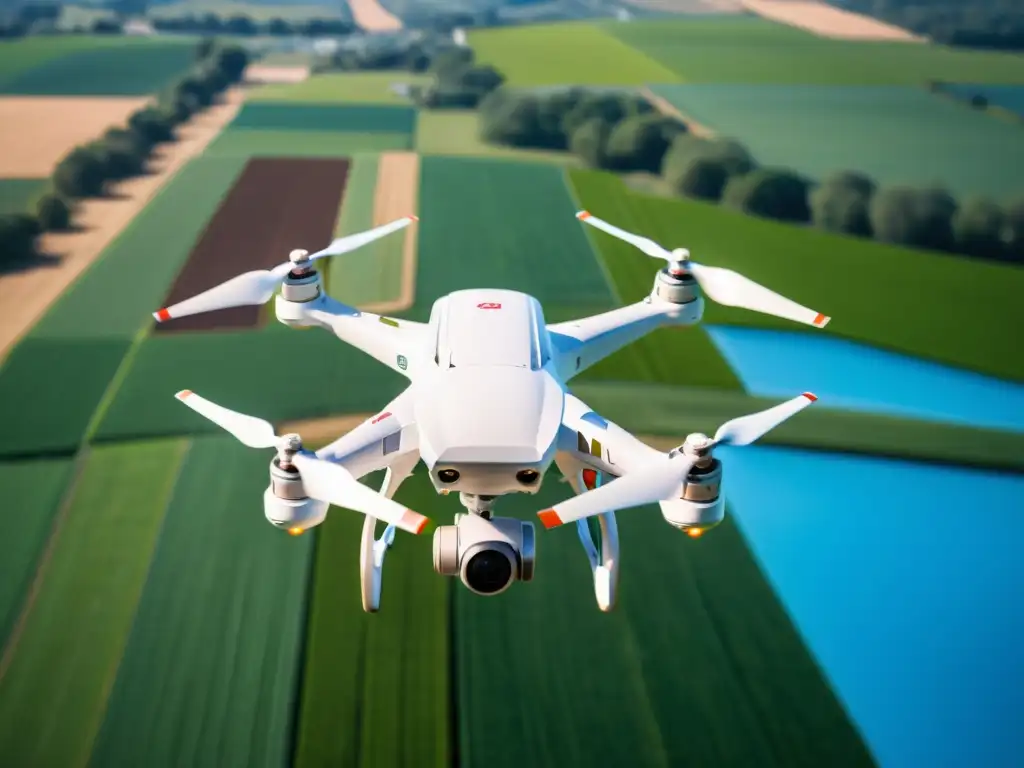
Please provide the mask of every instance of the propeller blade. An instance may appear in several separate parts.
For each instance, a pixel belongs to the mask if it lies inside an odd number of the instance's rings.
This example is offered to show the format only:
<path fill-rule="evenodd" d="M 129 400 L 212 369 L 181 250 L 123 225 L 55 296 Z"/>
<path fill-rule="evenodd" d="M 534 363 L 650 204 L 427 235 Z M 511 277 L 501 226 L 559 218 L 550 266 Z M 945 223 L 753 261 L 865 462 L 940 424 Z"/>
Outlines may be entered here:
<path fill-rule="evenodd" d="M 660 258 L 670 262 L 676 260 L 670 252 L 652 240 L 627 232 L 604 221 L 594 216 L 587 211 L 583 210 L 576 213 L 576 217 L 580 220 L 617 238 L 633 245 L 651 257 Z"/>
<path fill-rule="evenodd" d="M 687 266 L 706 295 L 719 304 L 751 310 L 822 328 L 826 326 L 831 318 L 823 314 L 802 306 L 778 294 L 731 270 L 701 265 L 690 261 Z"/>
<path fill-rule="evenodd" d="M 181 390 L 174 396 L 192 409 L 230 433 L 245 445 L 254 448 L 262 448 L 275 447 L 279 439 L 270 423 L 264 420 L 227 409 L 212 402 L 196 394 L 190 390 Z"/>
<path fill-rule="evenodd" d="M 409 216 L 388 223 L 367 231 L 335 239 L 329 246 L 308 256 L 311 261 L 328 256 L 339 255 L 352 251 L 405 227 L 414 221 L 419 221 L 417 216 Z"/>
<path fill-rule="evenodd" d="M 680 455 L 650 468 L 629 473 L 607 484 L 583 493 L 538 514 L 543 526 L 550 528 L 609 512 L 671 499 L 681 495 L 682 486 L 693 465 L 693 458 Z"/>
<path fill-rule="evenodd" d="M 268 302 L 293 266 L 288 262 L 270 270 L 251 271 L 238 276 L 193 297 L 153 313 L 154 318 L 159 322 L 209 311 L 251 305 L 260 305 Z"/>
<path fill-rule="evenodd" d="M 420 534 L 429 521 L 426 517 L 412 511 L 361 484 L 341 465 L 320 459 L 311 454 L 297 453 L 292 460 L 301 477 L 306 492 L 310 497 L 362 513 L 414 534 Z"/>
<path fill-rule="evenodd" d="M 807 392 L 797 397 L 773 407 L 757 413 L 733 419 L 721 425 L 714 436 L 713 443 L 737 446 L 749 445 L 777 426 L 816 401 L 817 397 L 813 393 Z"/>

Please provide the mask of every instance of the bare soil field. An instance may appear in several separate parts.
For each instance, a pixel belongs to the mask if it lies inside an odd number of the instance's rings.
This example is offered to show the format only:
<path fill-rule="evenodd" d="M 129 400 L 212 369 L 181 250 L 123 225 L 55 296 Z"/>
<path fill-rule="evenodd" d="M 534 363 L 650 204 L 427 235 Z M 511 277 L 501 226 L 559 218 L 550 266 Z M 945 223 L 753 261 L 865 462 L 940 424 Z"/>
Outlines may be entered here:
<path fill-rule="evenodd" d="M 373 225 L 378 226 L 405 216 L 416 215 L 418 203 L 420 164 L 419 155 L 413 152 L 387 152 L 380 155 L 377 184 L 375 192 Z M 417 260 L 417 239 L 414 231 L 409 230 L 404 233 L 401 272 L 401 289 L 397 300 L 364 307 L 365 311 L 381 314 L 401 312 L 409 308 L 414 304 Z"/>
<path fill-rule="evenodd" d="M 714 15 L 726 13 L 737 13 L 743 10 L 742 0 L 627 0 L 627 4 L 646 9 L 673 13 L 697 15 L 706 14 Z"/>
<path fill-rule="evenodd" d="M 68 233 L 49 233 L 40 238 L 40 250 L 60 260 L 55 265 L 0 276 L 0 359 L 4 358 L 13 346 L 47 310 L 50 306 L 92 263 L 166 183 L 191 159 L 201 153 L 213 139 L 235 116 L 244 98 L 240 90 L 231 90 L 225 96 L 224 102 L 209 109 L 178 129 L 179 140 L 162 148 L 149 164 L 150 174 L 113 185 L 110 198 L 82 201 L 75 215 L 76 231 Z M 110 124 L 105 124 L 88 137 L 99 136 Z"/>
<path fill-rule="evenodd" d="M 349 4 L 352 14 L 357 25 L 370 32 L 399 30 L 403 28 L 401 20 L 387 11 L 377 0 L 351 0 Z"/>
<path fill-rule="evenodd" d="M 110 127 L 124 123 L 128 116 L 148 102 L 150 98 L 38 97 L 0 97 L 0 178 L 47 177 L 65 153 L 75 146 L 99 137 Z"/>
<path fill-rule="evenodd" d="M 715 133 L 712 129 L 697 122 L 666 100 L 652 92 L 649 88 L 645 87 L 640 90 L 640 95 L 649 102 L 662 114 L 676 118 L 688 126 L 689 132 L 698 137 L 705 138 L 713 138 Z"/>
<path fill-rule="evenodd" d="M 924 38 L 913 34 L 903 29 L 866 16 L 847 11 L 813 0 L 742 0 L 744 8 L 768 19 L 800 28 L 823 37 L 838 39 L 915 42 L 926 42 Z"/>
<path fill-rule="evenodd" d="M 255 84 L 285 83 L 285 84 L 302 82 L 310 77 L 310 68 L 306 66 L 282 66 L 254 65 L 246 69 L 245 82 Z"/>
<path fill-rule="evenodd" d="M 247 271 L 273 268 L 287 259 L 290 251 L 300 247 L 314 252 L 331 241 L 349 166 L 348 159 L 292 158 L 254 158 L 247 165 L 234 186 L 212 217 L 205 231 L 196 244 L 163 305 L 167 306 L 191 297 Z M 156 332 L 195 331 L 252 328 L 260 324 L 261 306 L 248 306 L 190 316 L 157 324 Z"/>

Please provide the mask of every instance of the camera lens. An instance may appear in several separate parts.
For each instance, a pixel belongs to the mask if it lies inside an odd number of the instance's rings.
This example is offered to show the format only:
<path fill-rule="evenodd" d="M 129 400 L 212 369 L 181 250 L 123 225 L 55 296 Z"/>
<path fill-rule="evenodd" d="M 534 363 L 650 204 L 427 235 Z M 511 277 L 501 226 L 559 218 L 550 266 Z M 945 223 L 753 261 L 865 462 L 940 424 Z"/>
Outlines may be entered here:
<path fill-rule="evenodd" d="M 460 476 L 459 472 L 453 469 L 443 469 L 437 473 L 439 478 L 443 483 L 449 484 L 454 483 L 458 480 Z"/>
<path fill-rule="evenodd" d="M 536 483 L 539 478 L 539 472 L 533 469 L 527 469 L 517 472 L 516 477 L 521 484 L 530 485 Z"/>
<path fill-rule="evenodd" d="M 493 594 L 505 588 L 513 578 L 512 564 L 507 556 L 499 551 L 491 549 L 481 551 L 473 555 L 465 567 L 465 582 L 473 590 L 482 594 Z"/>

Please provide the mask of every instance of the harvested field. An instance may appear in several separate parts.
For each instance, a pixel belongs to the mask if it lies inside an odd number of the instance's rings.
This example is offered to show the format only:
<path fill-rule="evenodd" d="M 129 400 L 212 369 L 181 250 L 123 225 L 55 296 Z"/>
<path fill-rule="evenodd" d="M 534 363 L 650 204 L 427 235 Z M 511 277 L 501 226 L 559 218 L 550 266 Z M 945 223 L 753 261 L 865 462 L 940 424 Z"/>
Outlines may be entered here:
<path fill-rule="evenodd" d="M 925 38 L 898 27 L 864 15 L 844 10 L 816 0 L 741 0 L 745 9 L 771 20 L 796 27 L 826 38 L 867 41 L 927 42 Z"/>
<path fill-rule="evenodd" d="M 655 85 L 651 90 L 721 134 L 739 139 L 762 165 L 790 167 L 818 181 L 834 171 L 851 170 L 862 171 L 884 185 L 926 185 L 939 182 L 960 199 L 981 194 L 1003 199 L 1024 191 L 1024 183 L 1018 170 L 1024 166 L 1024 132 L 1014 122 L 997 120 L 919 88 L 906 86 L 718 85 Z"/>
<path fill-rule="evenodd" d="M 310 74 L 310 68 L 306 66 L 270 66 L 256 64 L 248 67 L 245 72 L 245 82 L 252 84 L 270 84 L 279 83 L 290 84 L 299 83 L 307 79 Z"/>
<path fill-rule="evenodd" d="M 409 106 L 316 104 L 259 101 L 246 104 L 232 123 L 231 129 L 289 130 L 306 131 L 331 131 L 355 133 L 402 133 L 411 134 L 415 131 L 416 111 Z"/>
<path fill-rule="evenodd" d="M 4 500 L 4 513 L 0 518 L 0 649 L 5 646 L 31 587 L 33 579 L 72 471 L 72 459 L 38 459 L 26 461 L 0 463 L 0 495 Z"/>
<path fill-rule="evenodd" d="M 373 244 L 371 253 L 362 254 L 364 259 L 373 258 L 371 269 L 363 271 L 363 277 L 374 275 L 379 300 L 366 305 L 366 311 L 382 314 L 403 312 L 414 304 L 417 263 L 418 223 L 410 227 Z M 415 153 L 401 153 L 393 152 L 380 155 L 374 201 L 373 227 L 404 217 L 417 214 L 420 182 L 420 157 Z M 341 261 L 344 267 L 348 261 Z"/>
<path fill-rule="evenodd" d="M 74 146 L 96 139 L 112 126 L 123 123 L 130 114 L 146 104 L 148 98 L 28 97 L 0 97 L 0 177 L 48 177 L 57 163 Z"/>
<path fill-rule="evenodd" d="M 294 102 L 312 103 L 348 103 L 410 105 L 409 98 L 394 89 L 394 85 L 424 85 L 430 82 L 430 76 L 405 72 L 382 72 L 364 71 L 360 72 L 330 73 L 315 74 L 301 84 L 289 85 L 268 85 L 251 91 L 248 97 L 250 101 Z"/>
<path fill-rule="evenodd" d="M 433 572 L 430 563 L 431 535 L 398 535 L 384 562 L 381 613 L 371 616 L 361 610 L 358 565 L 361 517 L 347 510 L 332 508 L 324 524 L 316 532 L 316 555 L 294 765 L 299 768 L 330 765 L 444 768 L 453 764 L 451 692 L 450 611 L 451 582 Z M 432 517 L 438 523 L 450 523 L 449 515 L 459 509 L 457 502 L 440 499 L 422 472 L 405 481 L 395 499 Z M 380 487 L 382 472 L 366 479 L 369 487 Z"/>
<path fill-rule="evenodd" d="M 181 766 L 283 766 L 289 763 L 292 722 L 300 663 L 312 537 L 294 538 L 272 527 L 262 516 L 262 493 L 268 482 L 268 456 L 239 444 L 232 436 L 218 436 L 193 439 L 176 483 L 91 760 L 90 765 Z"/>
<path fill-rule="evenodd" d="M 30 605 L 25 605 L 16 635 L 6 647 L 0 666 L 0 753 L 11 766 L 79 766 L 87 764 L 132 623 L 169 498 L 185 448 L 179 441 L 161 441 L 92 450 L 54 538 L 43 568 L 36 578 L 39 586 Z"/>
<path fill-rule="evenodd" d="M 220 429 L 173 398 L 175 392 L 188 388 L 230 408 L 273 421 L 311 418 L 335 414 L 372 412 L 399 394 L 408 383 L 404 378 L 318 327 L 302 331 L 279 327 L 264 331 L 157 334 L 143 341 L 125 378 L 99 426 L 95 440 L 119 440 L 150 436 L 217 433 Z"/>
<path fill-rule="evenodd" d="M 75 217 L 82 231 L 61 234 L 49 233 L 40 240 L 43 251 L 60 257 L 59 266 L 0 276 L 0 358 L 42 317 L 32 334 L 52 338 L 92 337 L 114 335 L 130 340 L 156 307 L 187 254 L 192 241 L 206 221 L 210 207 L 214 206 L 239 170 L 231 161 L 200 161 L 182 169 L 232 117 L 240 101 L 239 91 L 229 92 L 226 104 L 213 108 L 179 129 L 179 141 L 165 148 L 151 166 L 152 174 L 115 185 L 118 198 L 83 201 Z M 106 256 L 43 318 L 49 307 L 103 252 Z M 118 302 L 110 301 L 112 292 L 117 292 Z M 166 183 L 181 170 L 173 185 Z"/>
<path fill-rule="evenodd" d="M 351 0 L 349 6 L 356 24 L 360 27 L 370 32 L 387 32 L 399 30 L 403 28 L 402 20 L 391 13 L 377 0 Z"/>
<path fill-rule="evenodd" d="M 43 178 L 1 178 L 0 183 L 0 214 L 25 212 L 31 210 L 33 201 L 40 195 L 47 185 L 47 180 Z"/>
<path fill-rule="evenodd" d="M 582 207 L 623 228 L 646 235 L 670 248 L 684 243 L 699 261 L 703 252 L 708 264 L 732 269 L 798 302 L 834 317 L 825 332 L 905 354 L 1016 381 L 1024 381 L 1024 356 L 1020 356 L 1017 328 L 1024 327 L 1024 305 L 1016 298 L 1024 292 L 1024 271 L 1012 265 L 981 262 L 933 252 L 911 250 L 743 215 L 715 205 L 686 200 L 661 199 L 630 192 L 616 176 L 602 172 L 570 171 L 570 177 Z M 612 237 L 594 231 L 591 241 L 599 248 L 624 300 L 635 300 L 649 291 L 654 268 L 647 257 Z M 795 331 L 801 326 L 765 315 L 708 303 L 704 322 Z M 972 323 L 966 325 L 934 297 L 955 294 Z M 874 274 L 874 300 L 865 304 L 856 275 Z M 676 383 L 704 386 L 713 384 L 688 380 L 687 374 L 697 367 L 691 362 L 685 375 L 679 376 Z"/>
<path fill-rule="evenodd" d="M 324 157 L 348 157 L 357 152 L 375 152 L 408 149 L 412 148 L 412 137 L 406 133 L 365 133 L 330 131 L 230 129 L 221 134 L 206 152 L 206 157 Z"/>
<path fill-rule="evenodd" d="M 285 261 L 291 249 L 304 247 L 312 252 L 330 241 L 348 170 L 348 161 L 339 159 L 258 159 L 250 161 L 212 218 L 162 305 L 168 306 L 196 295 L 235 276 L 251 270 L 272 268 Z M 262 307 L 247 306 L 175 319 L 156 325 L 157 333 L 182 331 L 256 327 Z"/>

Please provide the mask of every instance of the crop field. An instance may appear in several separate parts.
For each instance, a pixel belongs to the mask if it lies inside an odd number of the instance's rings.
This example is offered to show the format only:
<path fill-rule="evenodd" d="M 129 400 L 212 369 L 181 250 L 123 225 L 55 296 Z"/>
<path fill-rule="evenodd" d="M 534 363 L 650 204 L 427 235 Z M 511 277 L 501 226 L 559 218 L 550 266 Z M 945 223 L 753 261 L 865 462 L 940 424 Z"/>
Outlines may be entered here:
<path fill-rule="evenodd" d="M 213 0 L 184 0 L 175 2 L 153 6 L 147 12 L 148 18 L 174 18 L 191 15 L 200 16 L 210 13 L 226 19 L 240 14 L 256 21 L 268 21 L 274 18 L 279 18 L 289 21 L 300 21 L 310 19 L 333 19 L 342 15 L 337 5 L 326 3 L 291 3 L 235 2 L 231 0 L 220 2 Z"/>
<path fill-rule="evenodd" d="M 335 235 L 340 236 L 368 230 L 373 227 L 375 192 L 378 183 L 379 155 L 371 153 L 360 153 L 353 157 L 345 191 L 339 213 Z M 364 275 L 372 275 L 374 271 L 371 267 L 377 255 L 373 243 L 363 248 L 339 258 L 325 260 L 322 272 L 326 273 L 325 283 L 328 294 L 339 301 L 354 306 L 367 301 L 374 301 L 385 298 L 374 294 L 374 287 L 377 281 L 373 279 L 363 279 Z"/>
<path fill-rule="evenodd" d="M 50 36 L 40 35 L 6 41 L 0 49 L 0 91 L 13 79 L 39 66 L 68 55 L 84 51 L 108 49 L 112 47 L 147 47 L 153 44 L 151 40 L 129 37 L 113 37 L 100 35 Z"/>
<path fill-rule="evenodd" d="M 5 513 L 0 520 L 0 649 L 7 644 L 31 585 L 39 558 L 42 553 L 67 484 L 72 472 L 72 459 L 45 459 L 0 463 L 0 492 L 4 500 Z"/>
<path fill-rule="evenodd" d="M 1024 85 L 1002 85 L 952 84 L 942 86 L 944 90 L 956 97 L 968 101 L 975 95 L 981 95 L 992 105 L 1024 118 Z"/>
<path fill-rule="evenodd" d="M 473 110 L 421 110 L 418 115 L 415 146 L 418 152 L 425 155 L 466 156 L 479 156 L 520 160 L 530 162 L 545 161 L 570 166 L 579 165 L 579 161 L 572 153 L 516 149 L 486 143 L 479 138 L 479 126 L 477 113 Z"/>
<path fill-rule="evenodd" d="M 12 213 L 29 211 L 33 202 L 42 192 L 46 188 L 47 180 L 43 178 L 2 178 L 0 182 L 0 214 Z"/>
<path fill-rule="evenodd" d="M 413 137 L 407 133 L 278 130 L 239 129 L 227 129 L 205 150 L 204 157 L 303 157 L 344 158 L 359 152 L 375 152 L 408 149 L 412 149 Z"/>
<path fill-rule="evenodd" d="M 579 202 L 592 213 L 626 229 L 641 232 L 670 248 L 684 243 L 699 262 L 734 269 L 800 303 L 820 310 L 833 318 L 826 331 L 869 344 L 1011 380 L 1024 381 L 1024 365 L 1013 329 L 1024 323 L 1024 308 L 1015 298 L 1024 288 L 1024 271 L 1010 265 L 972 261 L 963 258 L 901 248 L 758 219 L 700 202 L 657 198 L 630 192 L 619 179 L 603 172 L 569 171 Z M 596 231 L 592 240 L 600 250 L 624 300 L 637 300 L 649 290 L 650 260 L 626 244 Z M 708 303 L 704 322 L 793 330 L 795 326 L 787 321 Z M 941 297 L 954 295 L 973 320 L 967 326 L 949 311 Z M 872 301 L 864 302 L 864 288 L 858 277 L 871 274 Z M 840 278 L 845 264 L 849 277 Z"/>
<path fill-rule="evenodd" d="M 262 494 L 267 482 L 267 455 L 238 444 L 231 436 L 193 439 L 176 483 L 92 757 L 92 765 L 201 766 L 279 766 L 287 764 L 291 745 L 292 712 L 296 703 L 312 539 L 288 537 L 270 526 L 263 517 Z"/>
<path fill-rule="evenodd" d="M 317 535 L 295 762 L 296 768 L 327 765 L 423 767 L 452 765 L 451 722 L 450 614 L 449 609 L 451 583 L 432 572 L 430 533 L 415 537 L 400 532 L 385 559 L 380 613 L 370 617 L 360 609 L 358 555 L 362 518 L 346 510 L 333 509 Z M 450 499 L 447 515 L 437 508 L 444 503 L 421 472 L 406 481 L 395 499 L 430 516 L 440 524 L 447 524 L 457 505 Z M 370 486 L 380 485 L 380 476 L 367 479 Z"/>
<path fill-rule="evenodd" d="M 595 606 L 586 558 L 571 527 L 538 532 L 536 580 L 527 585 L 514 585 L 500 600 L 479 600 L 460 587 L 455 592 L 455 625 L 461 765 L 477 766 L 646 765 L 871 765 L 871 759 L 760 571 L 731 518 L 699 545 L 665 533 L 664 522 L 655 508 L 641 508 L 619 517 L 624 569 L 620 586 L 620 604 L 615 613 L 604 615 Z M 530 518 L 568 493 L 567 486 L 550 481 L 536 497 L 510 496 L 502 513 Z"/>
<path fill-rule="evenodd" d="M 333 131 L 355 133 L 402 133 L 411 134 L 415 131 L 416 111 L 410 107 L 390 105 L 356 105 L 255 102 L 244 106 L 230 126 L 231 130 L 248 129 L 316 131 Z"/>
<path fill-rule="evenodd" d="M 355 73 L 332 73 L 316 74 L 299 84 L 270 84 L 253 90 L 246 98 L 250 101 L 291 102 L 337 104 L 345 103 L 354 104 L 410 105 L 409 99 L 391 89 L 393 85 L 424 85 L 430 82 L 430 76 L 401 72 L 359 72 Z"/>
<path fill-rule="evenodd" d="M 927 80 L 957 82 L 1024 83 L 1024 58 L 1010 53 L 983 52 L 898 42 L 867 42 L 835 40 L 818 37 L 797 29 L 758 18 L 739 18 L 642 20 L 624 24 L 608 22 L 599 25 L 602 30 L 644 54 L 674 73 L 673 78 L 646 77 L 648 83 L 685 81 L 747 84 L 778 83 L 869 85 L 899 84 L 921 85 Z M 509 35 L 520 34 L 526 38 L 530 30 L 510 30 Z"/>
<path fill-rule="evenodd" d="M 469 45 L 474 49 L 478 63 L 492 65 L 505 75 L 507 86 L 530 86 L 572 84 L 579 85 L 637 85 L 653 82 L 675 82 L 680 79 L 671 69 L 655 61 L 594 25 L 583 23 L 564 23 L 500 29 L 472 30 L 468 36 Z"/>
<path fill-rule="evenodd" d="M 1024 192 L 1024 181 L 1017 169 L 1024 166 L 1024 131 L 1010 121 L 1000 121 L 919 88 L 903 87 L 736 85 L 660 85 L 651 90 L 694 119 L 744 143 L 761 164 L 793 168 L 818 181 L 834 171 L 858 170 L 884 184 L 926 185 L 938 181 L 959 198 L 982 194 L 1002 199 Z"/>
<path fill-rule="evenodd" d="M 82 765 L 87 761 L 131 625 L 169 497 L 185 446 L 173 440 L 96 449 L 90 453 L 45 564 L 43 581 L 30 606 L 23 607 L 23 626 L 16 644 L 6 646 L 0 688 L 0 752 L 11 765 Z"/>
<path fill-rule="evenodd" d="M 12 72 L 5 77 L 0 74 L 0 93 L 9 94 L 67 96 L 122 96 L 145 95 L 159 90 L 187 71 L 194 62 L 194 46 L 183 42 L 162 43 L 151 42 L 147 45 L 109 44 L 104 47 L 85 47 L 48 58 L 43 58 L 32 68 Z M 0 60 L 0 67 L 7 63 Z"/>

